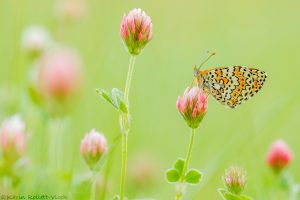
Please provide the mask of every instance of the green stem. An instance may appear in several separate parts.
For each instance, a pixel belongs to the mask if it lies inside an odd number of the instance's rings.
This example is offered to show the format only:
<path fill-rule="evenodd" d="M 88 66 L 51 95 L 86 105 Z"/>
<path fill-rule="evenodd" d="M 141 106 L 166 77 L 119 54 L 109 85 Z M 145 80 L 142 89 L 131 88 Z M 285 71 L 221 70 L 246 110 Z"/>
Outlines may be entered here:
<path fill-rule="evenodd" d="M 183 182 L 179 182 L 176 195 L 175 196 L 175 200 L 181 200 L 182 197 L 185 189 L 185 183 Z"/>
<path fill-rule="evenodd" d="M 125 103 L 126 103 L 128 107 L 130 105 L 128 105 L 129 103 L 129 92 L 131 84 L 132 77 L 135 63 L 135 56 L 133 55 L 131 55 L 130 60 L 128 72 L 126 82 L 124 95 Z"/>
<path fill-rule="evenodd" d="M 91 179 L 92 180 L 91 191 L 90 200 L 96 200 L 96 193 L 97 179 L 97 172 L 95 171 L 93 171 Z"/>
<path fill-rule="evenodd" d="M 124 200 L 125 190 L 125 181 L 126 173 L 127 157 L 127 143 L 128 139 L 127 134 L 123 134 L 122 137 L 122 160 L 121 177 L 120 194 L 120 200 Z"/>
<path fill-rule="evenodd" d="M 121 113 L 120 118 L 120 123 L 122 134 L 122 159 L 121 174 L 120 193 L 120 200 L 124 200 L 125 192 L 125 183 L 127 163 L 127 145 L 128 141 L 129 125 L 129 116 L 130 118 L 129 110 L 129 94 L 132 77 L 134 68 L 135 60 L 135 56 L 131 55 L 130 60 L 128 72 L 126 82 L 124 96 L 125 103 L 127 106 L 128 112 L 127 114 L 123 113 Z"/>
<path fill-rule="evenodd" d="M 176 200 L 180 200 L 182 198 L 185 188 L 185 182 L 184 178 L 187 171 L 191 156 L 192 149 L 194 142 L 195 133 L 195 129 L 193 127 L 191 130 L 191 136 L 188 151 L 185 162 L 181 177 L 179 183 L 177 190 L 177 192 L 175 198 Z"/>
<path fill-rule="evenodd" d="M 184 176 L 188 168 L 188 166 L 191 156 L 192 149 L 194 141 L 195 134 L 195 130 L 193 127 L 191 130 L 191 136 L 190 140 L 189 147 L 185 163 L 183 170 L 182 176 L 183 176 Z M 185 178 L 183 177 L 182 177 L 182 179 Z"/>

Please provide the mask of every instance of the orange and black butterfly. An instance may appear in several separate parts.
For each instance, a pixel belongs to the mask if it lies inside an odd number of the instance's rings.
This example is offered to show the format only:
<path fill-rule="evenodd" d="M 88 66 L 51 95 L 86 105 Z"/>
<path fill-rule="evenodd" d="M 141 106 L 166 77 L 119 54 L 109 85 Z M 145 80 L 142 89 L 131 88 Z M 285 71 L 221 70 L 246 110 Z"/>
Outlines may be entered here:
<path fill-rule="evenodd" d="M 194 67 L 194 75 L 198 85 L 200 87 L 209 94 L 211 94 L 217 101 L 226 106 L 233 108 L 247 100 L 259 91 L 265 83 L 267 76 L 266 72 L 255 68 L 251 68 L 243 66 L 239 66 L 219 67 L 208 70 L 200 70 L 200 68 L 209 58 L 215 54 L 213 53 L 201 64 L 199 68 Z"/>

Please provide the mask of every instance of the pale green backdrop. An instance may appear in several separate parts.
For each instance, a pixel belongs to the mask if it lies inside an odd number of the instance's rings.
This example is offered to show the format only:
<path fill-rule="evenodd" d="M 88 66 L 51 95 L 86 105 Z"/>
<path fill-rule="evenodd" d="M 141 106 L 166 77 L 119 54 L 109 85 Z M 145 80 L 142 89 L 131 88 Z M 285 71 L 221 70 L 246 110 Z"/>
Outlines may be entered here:
<path fill-rule="evenodd" d="M 31 166 L 20 184 L 20 193 L 25 194 L 39 193 L 62 194 L 73 194 L 74 199 L 88 199 L 89 189 L 87 185 L 75 186 L 71 180 L 79 174 L 87 173 L 88 169 L 80 155 L 79 148 L 80 141 L 86 132 L 93 128 L 103 132 L 107 137 L 110 145 L 119 133 L 118 114 L 95 93 L 95 88 L 103 88 L 109 90 L 114 87 L 123 89 L 126 76 L 129 57 L 119 35 L 119 27 L 123 14 L 136 7 L 141 7 L 151 16 L 153 23 L 153 39 L 137 59 L 130 94 L 132 117 L 132 130 L 129 136 L 129 168 L 135 165 L 135 157 L 140 154 L 149 156 L 157 163 L 155 183 L 142 187 L 136 187 L 128 176 L 126 193 L 129 199 L 147 197 L 162 200 L 173 199 L 174 191 L 173 185 L 167 184 L 164 178 L 164 171 L 172 165 L 176 158 L 185 156 L 189 139 L 189 130 L 176 109 L 175 102 L 193 78 L 193 65 L 198 64 L 205 58 L 207 49 L 216 51 L 217 55 L 208 62 L 205 67 L 240 65 L 260 68 L 268 73 L 268 79 L 261 92 L 249 101 L 234 110 L 223 107 L 212 98 L 209 99 L 207 115 L 197 132 L 195 145 L 191 160 L 191 167 L 201 169 L 205 174 L 201 185 L 189 187 L 185 198 L 191 200 L 204 199 L 215 200 L 220 199 L 216 189 L 223 186 L 221 178 L 227 166 L 238 164 L 248 170 L 248 182 L 245 193 L 257 199 L 286 200 L 286 195 L 265 163 L 265 156 L 271 142 L 276 139 L 281 138 L 287 141 L 294 153 L 294 160 L 288 171 L 299 181 L 299 133 L 300 127 L 299 118 L 300 36 L 300 2 L 296 0 L 279 1 L 263 0 L 220 0 L 200 1 L 167 0 L 161 1 L 139 0 L 87 0 L 87 14 L 77 22 L 63 27 L 64 36 L 56 39 L 79 50 L 84 62 L 84 85 L 80 96 L 64 127 L 59 129 L 59 137 L 63 146 L 60 150 L 62 175 L 46 176 L 47 163 L 40 160 L 47 156 L 46 146 L 41 143 L 45 130 L 39 109 L 31 103 L 27 95 L 28 73 L 31 64 L 20 48 L 21 31 L 30 24 L 44 25 L 56 38 L 58 25 L 53 13 L 54 7 L 54 0 L 0 0 L 0 63 L 1 105 L 0 114 L 1 120 L 16 112 L 21 113 L 27 123 L 28 130 L 31 134 L 28 146 L 28 155 L 32 161 Z M 110 190 L 107 194 L 108 200 L 119 191 L 120 165 L 120 142 L 118 142 L 110 162 Z M 104 175 L 105 167 L 100 173 Z"/>

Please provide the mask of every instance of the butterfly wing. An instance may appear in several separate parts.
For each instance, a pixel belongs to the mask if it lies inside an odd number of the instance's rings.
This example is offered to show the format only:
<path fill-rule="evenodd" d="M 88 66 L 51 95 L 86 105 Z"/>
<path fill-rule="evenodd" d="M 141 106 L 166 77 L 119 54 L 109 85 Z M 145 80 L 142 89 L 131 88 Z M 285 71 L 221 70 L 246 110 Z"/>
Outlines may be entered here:
<path fill-rule="evenodd" d="M 238 105 L 247 100 L 260 90 L 264 84 L 267 77 L 267 74 L 263 71 L 254 68 L 250 68 L 243 66 L 234 66 L 230 67 L 219 67 L 211 70 L 207 70 L 205 74 L 202 75 L 204 81 L 203 81 L 213 97 L 222 104 L 230 107 L 234 108 Z"/>

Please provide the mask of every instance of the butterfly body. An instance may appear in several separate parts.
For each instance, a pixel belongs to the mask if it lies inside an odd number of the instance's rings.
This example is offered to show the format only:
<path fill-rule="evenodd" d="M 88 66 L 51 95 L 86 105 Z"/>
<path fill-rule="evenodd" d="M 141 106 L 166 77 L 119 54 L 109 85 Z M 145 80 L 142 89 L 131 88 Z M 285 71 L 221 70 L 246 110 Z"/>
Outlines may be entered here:
<path fill-rule="evenodd" d="M 219 67 L 209 70 L 200 70 L 195 68 L 194 74 L 197 80 L 198 86 L 203 88 L 206 92 L 210 94 L 218 101 L 222 104 L 232 108 L 234 108 L 238 105 L 247 100 L 260 90 L 264 84 L 267 77 L 267 74 L 263 71 L 254 68 L 250 68 L 243 66 L 232 66 L 230 67 Z"/>

